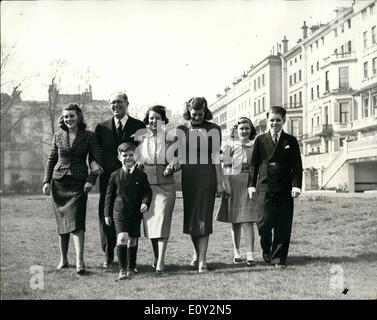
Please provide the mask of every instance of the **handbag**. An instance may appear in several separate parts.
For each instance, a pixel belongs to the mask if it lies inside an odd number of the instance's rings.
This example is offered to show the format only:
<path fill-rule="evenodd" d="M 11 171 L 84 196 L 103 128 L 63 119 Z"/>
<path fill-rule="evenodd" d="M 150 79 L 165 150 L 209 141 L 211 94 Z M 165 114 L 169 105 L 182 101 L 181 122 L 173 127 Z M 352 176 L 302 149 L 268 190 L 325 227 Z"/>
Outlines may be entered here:
<path fill-rule="evenodd" d="M 216 214 L 215 219 L 216 221 L 223 222 L 229 222 L 229 216 L 228 218 L 229 210 L 229 194 L 224 193 L 221 198 L 221 203 L 219 208 Z"/>

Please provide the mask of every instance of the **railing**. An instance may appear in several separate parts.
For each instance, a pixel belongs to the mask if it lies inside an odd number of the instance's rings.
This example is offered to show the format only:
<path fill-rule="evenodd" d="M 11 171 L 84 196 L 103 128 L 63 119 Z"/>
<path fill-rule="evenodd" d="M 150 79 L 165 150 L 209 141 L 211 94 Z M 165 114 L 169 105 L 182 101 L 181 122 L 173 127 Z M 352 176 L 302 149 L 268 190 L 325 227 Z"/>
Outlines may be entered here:
<path fill-rule="evenodd" d="M 336 61 L 338 61 L 346 59 L 354 59 L 356 58 L 356 54 L 355 51 L 353 51 L 349 52 L 337 53 L 332 54 L 329 56 L 323 59 L 324 64 L 329 63 Z"/>
<path fill-rule="evenodd" d="M 313 133 L 314 135 L 323 136 L 331 135 L 333 131 L 333 128 L 331 124 L 322 124 L 324 125 L 320 125 L 313 128 Z"/>
<path fill-rule="evenodd" d="M 345 142 L 343 149 L 332 161 L 329 166 L 325 169 L 323 173 L 322 186 L 325 186 L 342 166 L 347 160 L 362 158 L 367 157 L 377 157 L 377 137 L 373 137 L 363 140 L 358 140 L 351 142 Z"/>

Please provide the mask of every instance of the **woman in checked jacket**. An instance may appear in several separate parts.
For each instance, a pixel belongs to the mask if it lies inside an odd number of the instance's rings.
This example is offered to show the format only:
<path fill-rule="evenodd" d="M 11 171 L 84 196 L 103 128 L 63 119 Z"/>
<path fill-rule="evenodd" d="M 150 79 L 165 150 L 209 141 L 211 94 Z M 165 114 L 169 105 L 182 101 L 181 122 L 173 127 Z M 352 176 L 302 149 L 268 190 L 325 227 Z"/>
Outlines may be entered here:
<path fill-rule="evenodd" d="M 70 236 L 72 232 L 76 251 L 76 272 L 81 275 L 85 273 L 85 267 L 83 258 L 87 195 L 95 183 L 97 177 L 102 171 L 101 165 L 102 161 L 101 150 L 95 135 L 93 132 L 87 130 L 82 111 L 76 104 L 69 104 L 64 108 L 59 121 L 60 130 L 55 133 L 49 157 L 46 165 L 45 174 L 43 182 L 43 193 L 48 194 L 52 193 L 52 200 L 59 239 L 61 259 L 57 267 L 58 270 L 69 267 L 67 256 Z M 96 168 L 88 175 L 87 158 L 89 154 L 94 161 L 91 165 Z"/>

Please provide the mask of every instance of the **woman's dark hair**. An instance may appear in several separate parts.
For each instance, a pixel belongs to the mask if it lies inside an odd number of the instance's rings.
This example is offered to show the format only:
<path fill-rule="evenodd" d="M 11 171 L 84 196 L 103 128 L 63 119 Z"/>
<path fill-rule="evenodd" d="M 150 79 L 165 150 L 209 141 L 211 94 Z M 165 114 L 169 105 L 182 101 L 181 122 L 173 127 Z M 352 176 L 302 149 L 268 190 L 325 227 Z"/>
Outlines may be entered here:
<path fill-rule="evenodd" d="M 63 114 L 63 111 L 75 111 L 78 117 L 78 129 L 85 130 L 87 126 L 85 122 L 84 123 L 84 118 L 83 113 L 79 106 L 76 104 L 72 104 L 72 103 L 67 105 L 63 108 L 62 112 Z M 60 128 L 66 131 L 68 130 L 68 127 L 65 125 L 63 115 L 61 115 L 59 119 L 58 124 Z"/>
<path fill-rule="evenodd" d="M 191 116 L 190 111 L 191 109 L 198 110 L 204 109 L 205 114 L 204 115 L 204 120 L 212 120 L 213 118 L 211 111 L 208 108 L 207 102 L 205 98 L 203 97 L 194 97 L 189 100 L 189 101 L 185 103 L 185 109 L 183 114 L 183 118 L 186 120 L 191 120 Z"/>
<path fill-rule="evenodd" d="M 233 128 L 233 130 L 237 130 L 238 126 L 238 125 L 246 123 L 249 124 L 250 128 L 250 132 L 249 139 L 252 140 L 255 138 L 256 134 L 256 130 L 252 123 L 250 119 L 246 117 L 239 117 L 237 121 Z"/>
<path fill-rule="evenodd" d="M 166 111 L 166 107 L 159 105 L 155 105 L 149 108 L 148 109 L 143 120 L 143 121 L 147 126 L 149 123 L 149 113 L 152 111 L 157 113 L 161 116 L 161 120 L 165 122 L 165 124 L 169 123 L 169 119 L 167 118 Z"/>

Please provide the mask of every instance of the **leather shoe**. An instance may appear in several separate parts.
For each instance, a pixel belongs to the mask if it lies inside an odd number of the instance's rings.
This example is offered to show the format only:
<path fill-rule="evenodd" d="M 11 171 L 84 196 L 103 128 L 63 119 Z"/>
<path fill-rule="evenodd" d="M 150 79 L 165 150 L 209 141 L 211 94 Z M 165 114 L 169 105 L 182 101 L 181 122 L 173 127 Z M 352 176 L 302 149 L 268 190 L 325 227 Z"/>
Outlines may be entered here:
<path fill-rule="evenodd" d="M 279 268 L 282 269 L 286 268 L 286 265 L 284 264 L 275 264 L 273 265 L 275 268 Z"/>
<path fill-rule="evenodd" d="M 57 270 L 66 269 L 64 268 L 69 268 L 69 264 L 68 261 L 64 263 L 60 262 L 56 268 Z"/>
<path fill-rule="evenodd" d="M 118 280 L 124 280 L 128 279 L 127 271 L 125 269 L 121 269 L 119 273 Z"/>
<path fill-rule="evenodd" d="M 76 273 L 79 275 L 84 275 L 86 270 L 85 271 L 85 266 L 78 266 L 76 269 Z"/>
<path fill-rule="evenodd" d="M 198 265 L 198 260 L 196 259 L 192 259 L 191 263 L 190 261 L 190 266 L 195 267 L 199 266 Z"/>
<path fill-rule="evenodd" d="M 103 266 L 103 268 L 107 269 L 111 267 L 112 263 L 112 262 L 105 261 L 102 266 Z"/>
<path fill-rule="evenodd" d="M 263 253 L 263 259 L 266 263 L 270 263 L 271 261 L 270 255 L 268 254 Z"/>
<path fill-rule="evenodd" d="M 233 263 L 237 264 L 242 263 L 242 258 L 240 257 L 234 257 L 233 262 Z"/>
<path fill-rule="evenodd" d="M 255 266 L 256 264 L 254 260 L 247 260 L 247 265 L 251 267 Z"/>

